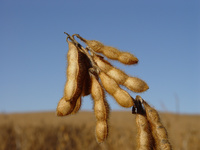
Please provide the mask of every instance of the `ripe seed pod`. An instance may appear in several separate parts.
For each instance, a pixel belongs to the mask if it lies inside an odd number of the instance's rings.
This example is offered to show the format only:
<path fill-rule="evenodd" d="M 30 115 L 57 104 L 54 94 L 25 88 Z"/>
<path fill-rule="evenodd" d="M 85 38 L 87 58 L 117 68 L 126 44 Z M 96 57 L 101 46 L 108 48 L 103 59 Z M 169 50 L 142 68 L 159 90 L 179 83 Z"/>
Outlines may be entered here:
<path fill-rule="evenodd" d="M 151 142 L 152 142 L 152 139 L 149 126 L 147 118 L 143 115 L 141 114 L 137 114 L 136 117 L 136 121 L 138 132 L 137 139 L 138 137 L 137 143 L 138 141 L 138 150 L 152 150 L 153 148 L 153 146 Z"/>
<path fill-rule="evenodd" d="M 63 116 L 71 114 L 75 114 L 80 109 L 81 103 L 81 97 L 80 97 L 75 101 L 69 102 L 71 101 L 67 101 L 63 98 L 65 97 L 62 97 L 59 102 L 57 106 L 57 116 Z"/>
<path fill-rule="evenodd" d="M 138 146 L 138 150 L 152 150 L 153 148 L 153 140 L 151 132 L 150 125 L 147 119 L 145 111 L 142 106 L 141 102 L 137 99 L 137 98 L 136 96 L 135 103 L 137 109 L 136 116 L 136 123 L 138 132 L 137 139 Z M 135 113 L 134 111 L 133 113 Z"/>
<path fill-rule="evenodd" d="M 66 101 L 72 101 L 78 99 L 82 91 L 83 86 L 84 78 L 86 71 L 85 65 L 84 62 L 85 54 L 79 51 L 75 45 L 72 42 L 68 41 L 69 48 L 67 56 L 68 60 L 67 75 L 67 80 L 64 91 L 64 97 Z"/>
<path fill-rule="evenodd" d="M 106 121 L 98 121 L 96 124 L 96 139 L 98 143 L 102 143 L 107 137 L 108 133 L 108 126 Z"/>
<path fill-rule="evenodd" d="M 172 147 L 168 139 L 168 136 L 167 131 L 161 122 L 158 112 L 147 103 L 146 101 L 142 100 L 142 102 L 146 111 L 147 118 L 151 126 L 151 131 L 152 129 L 154 139 L 156 143 L 155 142 L 156 149 L 161 150 L 159 149 L 164 150 L 172 150 Z"/>
<path fill-rule="evenodd" d="M 137 93 L 146 91 L 149 88 L 145 81 L 142 80 L 136 77 L 131 77 L 126 74 L 122 71 L 121 70 L 114 67 L 107 61 L 103 59 L 104 58 L 96 55 L 94 55 L 93 58 L 96 63 L 102 71 L 103 71 L 117 82 L 117 84 L 120 84 L 125 86 L 132 91 Z"/>
<path fill-rule="evenodd" d="M 119 86 L 114 79 L 110 78 L 107 74 L 101 71 L 99 74 L 99 76 L 101 80 L 103 86 L 108 93 L 113 96 L 118 103 L 119 104 L 123 107 L 129 107 L 133 106 L 134 102 L 133 104 L 133 98 L 128 94 L 129 93 L 125 91 L 119 87 Z"/>
<path fill-rule="evenodd" d="M 138 58 L 133 55 L 127 52 L 123 52 L 118 50 L 118 49 L 115 48 L 110 46 L 106 46 L 101 43 L 101 42 L 93 40 L 87 40 L 83 38 L 79 35 L 76 35 L 78 38 L 84 42 L 91 48 L 96 52 L 104 54 L 107 58 L 120 61 L 120 62 L 125 64 L 128 65 L 134 64 L 138 63 Z"/>
<path fill-rule="evenodd" d="M 96 123 L 96 139 L 98 143 L 102 143 L 107 137 L 108 133 L 108 125 L 107 123 L 109 111 L 109 107 L 107 101 L 106 102 L 104 91 L 102 87 L 96 78 L 95 75 L 91 74 L 91 84 L 92 82 L 91 90 L 91 94 L 94 101 L 94 110 L 97 122 Z"/>

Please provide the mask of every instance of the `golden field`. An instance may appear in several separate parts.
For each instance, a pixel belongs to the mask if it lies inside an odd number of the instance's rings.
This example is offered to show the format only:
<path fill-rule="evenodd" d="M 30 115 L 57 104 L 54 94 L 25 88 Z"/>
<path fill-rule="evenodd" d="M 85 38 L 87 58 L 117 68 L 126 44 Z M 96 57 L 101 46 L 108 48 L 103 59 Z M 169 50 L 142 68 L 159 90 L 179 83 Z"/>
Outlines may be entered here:
<path fill-rule="evenodd" d="M 98 144 L 95 139 L 95 117 L 93 112 L 87 112 L 81 111 L 75 115 L 68 116 L 64 117 L 57 117 L 55 112 L 48 112 L 26 113 L 4 114 L 0 114 L 0 150 L 123 150 L 132 150 L 137 149 L 137 131 L 135 121 L 135 115 L 130 112 L 119 111 L 110 113 L 109 126 L 109 135 L 107 141 L 102 144 Z M 163 123 L 168 131 L 169 138 L 174 150 L 200 150 L 200 115 L 182 115 L 167 113 L 160 113 L 161 118 Z"/>

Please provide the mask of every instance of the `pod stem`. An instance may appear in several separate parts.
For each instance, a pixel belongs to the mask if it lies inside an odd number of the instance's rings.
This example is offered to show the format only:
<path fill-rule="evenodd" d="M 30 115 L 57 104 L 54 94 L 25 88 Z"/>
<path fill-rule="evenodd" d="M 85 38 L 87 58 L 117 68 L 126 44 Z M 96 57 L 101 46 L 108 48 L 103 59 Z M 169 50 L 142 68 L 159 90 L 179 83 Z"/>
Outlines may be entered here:
<path fill-rule="evenodd" d="M 78 38 L 82 41 L 86 43 L 86 39 L 85 39 L 78 34 L 73 34 L 72 37 L 76 36 Z"/>
<path fill-rule="evenodd" d="M 68 34 L 68 33 L 65 32 L 63 33 L 67 35 L 67 39 L 65 40 L 70 39 L 77 47 L 79 44 L 73 37 Z"/>

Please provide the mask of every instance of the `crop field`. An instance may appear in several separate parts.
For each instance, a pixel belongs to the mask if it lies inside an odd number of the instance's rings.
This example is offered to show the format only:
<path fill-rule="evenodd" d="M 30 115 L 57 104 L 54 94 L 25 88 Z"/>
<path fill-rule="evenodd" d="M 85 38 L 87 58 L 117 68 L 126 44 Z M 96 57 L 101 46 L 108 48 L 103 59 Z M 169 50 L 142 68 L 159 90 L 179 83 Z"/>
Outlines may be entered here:
<path fill-rule="evenodd" d="M 111 112 L 109 122 L 109 135 L 107 140 L 102 144 L 97 144 L 95 137 L 95 126 L 96 120 L 93 112 L 86 112 L 82 111 L 78 113 L 79 114 L 63 117 L 57 117 L 55 112 L 44 112 L 26 113 L 4 114 L 0 114 L 0 150 L 102 150 L 130 150 L 137 149 L 137 131 L 135 121 L 135 115 L 130 112 L 119 111 L 117 112 Z M 180 115 L 168 113 L 160 113 L 161 118 L 163 123 L 168 131 L 169 138 L 174 150 L 200 150 L 200 115 Z"/>

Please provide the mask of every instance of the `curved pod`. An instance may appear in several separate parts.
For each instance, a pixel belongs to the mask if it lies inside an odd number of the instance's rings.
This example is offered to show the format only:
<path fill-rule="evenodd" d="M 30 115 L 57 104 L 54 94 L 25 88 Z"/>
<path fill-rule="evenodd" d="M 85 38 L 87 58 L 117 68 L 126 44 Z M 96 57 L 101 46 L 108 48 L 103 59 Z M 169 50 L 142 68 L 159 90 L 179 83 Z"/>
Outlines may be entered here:
<path fill-rule="evenodd" d="M 57 111 L 57 116 L 65 116 L 71 114 L 75 114 L 80 109 L 81 103 L 81 97 L 80 97 L 75 101 L 69 102 L 71 101 L 66 101 L 63 96 L 58 103 L 56 113 Z"/>
<path fill-rule="evenodd" d="M 84 81 L 84 77 L 86 72 L 86 70 L 84 62 L 85 54 L 79 51 L 75 45 L 72 42 L 68 41 L 69 48 L 67 56 L 68 60 L 67 73 L 67 81 L 64 90 L 64 97 L 66 101 L 72 101 L 78 99 L 82 91 Z"/>

